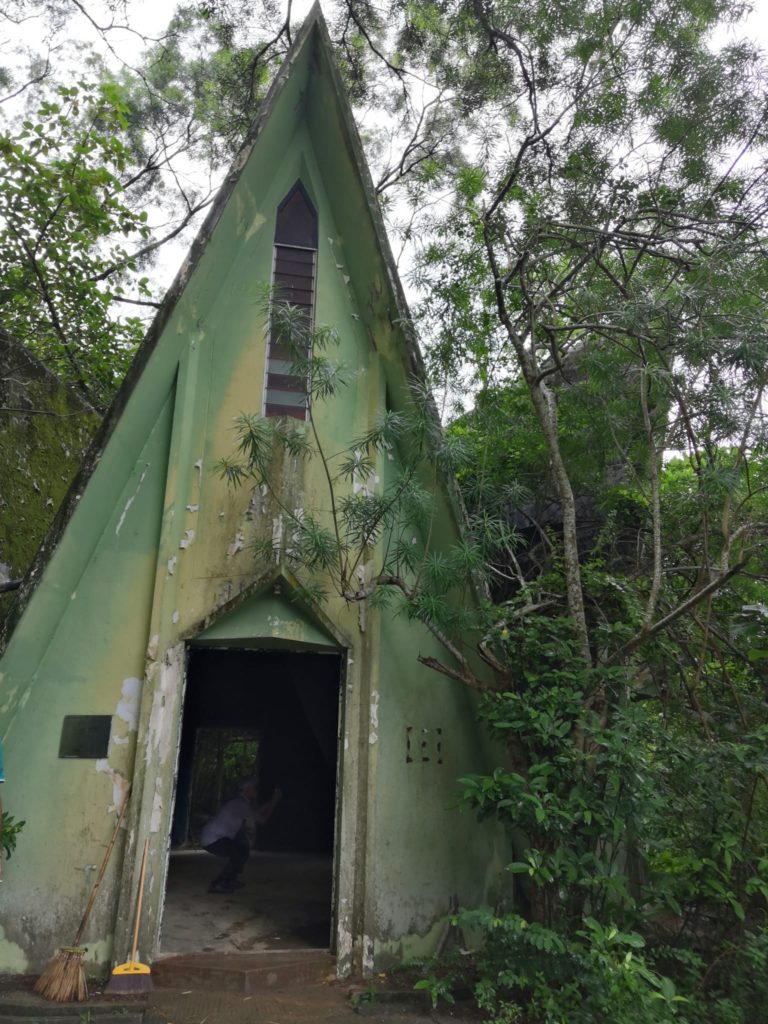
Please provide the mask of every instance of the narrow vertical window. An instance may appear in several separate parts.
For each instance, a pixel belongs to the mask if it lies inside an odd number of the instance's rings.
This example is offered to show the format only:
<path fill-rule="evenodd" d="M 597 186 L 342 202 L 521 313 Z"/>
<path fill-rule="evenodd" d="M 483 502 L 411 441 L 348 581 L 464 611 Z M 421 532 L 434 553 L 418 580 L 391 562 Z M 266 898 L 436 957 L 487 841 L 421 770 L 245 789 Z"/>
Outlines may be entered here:
<path fill-rule="evenodd" d="M 273 301 L 277 304 L 289 305 L 296 310 L 296 317 L 290 320 L 297 327 L 288 345 L 276 318 L 272 321 L 267 358 L 264 415 L 269 416 L 288 416 L 302 420 L 306 420 L 308 408 L 307 374 L 297 372 L 297 364 L 310 355 L 309 346 L 313 316 L 317 249 L 317 214 L 302 184 L 297 182 L 278 208 L 276 222 L 273 279 Z"/>

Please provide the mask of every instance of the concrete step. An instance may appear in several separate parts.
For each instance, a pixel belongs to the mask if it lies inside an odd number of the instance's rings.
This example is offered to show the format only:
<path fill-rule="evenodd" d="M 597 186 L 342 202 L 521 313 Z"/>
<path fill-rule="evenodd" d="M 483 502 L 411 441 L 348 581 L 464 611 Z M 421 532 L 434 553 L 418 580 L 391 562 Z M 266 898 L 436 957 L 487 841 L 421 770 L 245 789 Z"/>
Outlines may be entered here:
<path fill-rule="evenodd" d="M 250 993 L 318 982 L 332 976 L 334 969 L 334 959 L 327 951 L 307 949 L 303 950 L 261 951 L 257 953 L 194 953 L 163 956 L 152 964 L 152 977 L 156 987 L 180 990 L 187 989 L 204 992 Z"/>
<path fill-rule="evenodd" d="M 146 1003 L 146 997 L 107 997 L 96 995 L 81 1003 L 56 1003 L 45 1000 L 28 990 L 0 991 L 0 1024 L 74 1024 L 120 1024 L 142 1024 Z"/>

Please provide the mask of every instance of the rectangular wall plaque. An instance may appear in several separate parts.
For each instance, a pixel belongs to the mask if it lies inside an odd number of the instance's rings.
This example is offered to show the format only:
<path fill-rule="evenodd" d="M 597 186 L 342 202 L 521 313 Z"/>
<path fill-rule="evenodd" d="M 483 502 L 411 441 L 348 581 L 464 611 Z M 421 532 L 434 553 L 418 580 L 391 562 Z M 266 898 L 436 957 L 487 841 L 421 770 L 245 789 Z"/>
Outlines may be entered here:
<path fill-rule="evenodd" d="M 106 757 L 108 752 L 111 723 L 111 715 L 68 715 L 64 717 L 60 741 L 59 758 L 97 759 Z"/>

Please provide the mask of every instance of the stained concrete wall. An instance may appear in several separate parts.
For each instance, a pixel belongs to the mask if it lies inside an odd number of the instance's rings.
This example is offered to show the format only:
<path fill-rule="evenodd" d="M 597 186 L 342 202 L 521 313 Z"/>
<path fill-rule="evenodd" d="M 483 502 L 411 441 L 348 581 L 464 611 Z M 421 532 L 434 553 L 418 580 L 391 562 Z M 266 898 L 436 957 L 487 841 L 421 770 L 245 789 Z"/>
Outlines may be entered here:
<path fill-rule="evenodd" d="M 425 628 L 330 596 L 322 608 L 290 605 L 294 582 L 282 567 L 290 540 L 279 505 L 320 513 L 328 507 L 327 483 L 321 462 L 285 459 L 280 502 L 248 489 L 230 490 L 215 467 L 233 449 L 233 418 L 261 407 L 266 337 L 254 286 L 270 279 L 275 208 L 300 176 L 319 213 L 316 321 L 335 326 L 341 339 L 337 357 L 357 370 L 350 387 L 313 411 L 326 451 L 337 451 L 371 426 L 389 391 L 395 403 L 406 401 L 408 374 L 419 362 L 403 333 L 395 284 L 381 250 L 321 29 L 316 26 L 296 49 L 248 158 L 240 159 L 226 199 L 215 210 L 139 358 L 97 445 L 87 459 L 83 488 L 69 495 L 70 520 L 47 561 L 39 563 L 40 584 L 22 598 L 22 613 L 0 664 L 0 735 L 7 741 L 7 801 L 29 821 L 6 875 L 0 970 L 37 970 L 73 931 L 129 782 L 133 786 L 127 823 L 85 938 L 94 968 L 127 952 L 143 839 L 150 838 L 150 861 L 138 958 L 151 959 L 158 947 L 185 678 L 187 644 L 202 637 L 242 646 L 249 622 L 254 642 L 313 644 L 319 635 L 344 652 L 340 813 L 337 828 L 337 949 L 340 970 L 372 970 L 394 956 L 433 947 L 451 895 L 467 903 L 485 896 L 495 837 L 480 831 L 462 845 L 444 841 L 456 824 L 455 776 L 485 765 L 468 694 L 416 664 L 417 653 L 439 653 Z M 109 755 L 101 761 L 61 761 L 57 756 L 62 717 L 74 713 L 112 715 Z M 403 746 L 407 727 L 445 730 L 444 763 L 406 763 Z M 459 536 L 454 510 L 443 494 L 434 536 L 441 545 Z M 274 564 L 259 563 L 251 543 L 262 536 L 274 540 Z"/>
<path fill-rule="evenodd" d="M 0 584 L 24 575 L 55 516 L 99 421 L 98 416 L 89 405 L 51 373 L 0 327 Z M 0 623 L 13 601 L 13 592 L 0 595 Z"/>

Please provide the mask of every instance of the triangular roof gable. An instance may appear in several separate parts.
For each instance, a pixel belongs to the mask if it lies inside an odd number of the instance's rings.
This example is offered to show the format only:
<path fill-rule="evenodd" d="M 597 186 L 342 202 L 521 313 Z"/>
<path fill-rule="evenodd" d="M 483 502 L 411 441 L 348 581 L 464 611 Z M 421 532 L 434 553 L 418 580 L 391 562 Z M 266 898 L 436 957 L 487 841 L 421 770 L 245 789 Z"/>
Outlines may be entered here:
<path fill-rule="evenodd" d="M 318 154 L 327 154 L 330 161 L 333 145 L 343 145 L 350 159 L 346 168 L 347 180 L 333 178 L 340 195 L 344 197 L 338 209 L 346 210 L 351 230 L 348 234 L 360 251 L 350 253 L 353 261 L 368 262 L 375 260 L 386 286 L 377 296 L 365 296 L 358 306 L 364 320 L 375 302 L 385 308 L 402 341 L 401 360 L 402 378 L 396 384 L 404 389 L 407 378 L 425 376 L 421 357 L 348 98 L 333 57 L 332 45 L 319 4 L 314 4 L 272 84 L 248 138 L 233 163 L 212 207 L 141 345 L 127 375 L 90 448 L 68 494 L 28 574 L 0 638 L 0 653 L 23 613 L 115 429 L 189 282 L 200 266 L 209 242 L 226 209 L 254 150 L 262 136 L 277 105 L 296 92 L 295 106 L 306 105 L 308 123 L 313 127 Z M 462 521 L 454 482 L 446 481 L 449 502 L 453 505 L 457 522 Z M 371 230 L 359 230 L 361 211 L 365 211 Z"/>
<path fill-rule="evenodd" d="M 188 642 L 201 646 L 234 646 L 262 649 L 275 648 L 340 650 L 351 645 L 323 612 L 304 595 L 296 579 L 283 567 L 258 581 L 221 607 L 187 637 Z"/>

